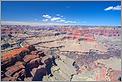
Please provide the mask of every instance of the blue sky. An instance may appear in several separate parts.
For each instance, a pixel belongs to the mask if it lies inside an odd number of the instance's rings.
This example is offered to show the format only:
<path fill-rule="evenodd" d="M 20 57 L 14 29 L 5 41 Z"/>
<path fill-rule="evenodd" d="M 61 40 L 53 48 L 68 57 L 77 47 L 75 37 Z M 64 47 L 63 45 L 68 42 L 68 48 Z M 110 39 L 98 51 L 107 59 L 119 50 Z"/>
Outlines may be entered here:
<path fill-rule="evenodd" d="M 69 24 L 73 24 L 90 25 L 109 25 L 113 26 L 116 25 L 120 25 L 120 20 L 121 22 L 120 16 L 121 18 L 121 13 L 120 9 L 121 3 L 120 1 L 96 1 L 92 2 L 88 1 L 72 2 L 73 1 L 69 2 L 49 2 L 33 1 L 13 1 L 11 2 L 7 1 L 3 1 L 1 5 L 2 7 L 2 15 L 1 17 L 2 21 L 12 21 L 27 22 L 31 22 L 48 23 L 56 23 L 65 24 L 63 23 Z"/>

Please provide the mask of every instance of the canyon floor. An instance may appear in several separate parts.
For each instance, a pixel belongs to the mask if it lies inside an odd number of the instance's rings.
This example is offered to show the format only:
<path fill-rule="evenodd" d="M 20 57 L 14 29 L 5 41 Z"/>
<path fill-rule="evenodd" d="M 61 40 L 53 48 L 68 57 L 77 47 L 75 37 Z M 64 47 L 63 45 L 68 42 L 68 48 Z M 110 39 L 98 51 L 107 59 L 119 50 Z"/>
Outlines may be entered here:
<path fill-rule="evenodd" d="M 13 27 L 8 25 L 9 26 L 3 26 L 3 34 L 1 43 L 2 51 L 1 49 L 2 54 L 1 59 L 1 77 L 2 81 L 121 81 L 121 50 L 120 46 L 121 44 L 120 35 L 119 37 L 117 33 L 115 37 L 113 34 L 112 36 L 110 31 L 117 32 L 118 34 L 118 28 L 117 30 L 110 28 L 106 29 L 105 27 L 101 32 L 101 28 L 97 29 L 96 28 L 92 29 L 87 28 L 87 31 L 80 28 L 75 29 L 69 28 L 57 28 L 53 30 L 49 30 L 35 29 L 28 30 L 24 29 L 18 30 L 18 33 L 14 33 L 8 34 L 8 31 L 5 29 L 9 30 L 12 27 L 11 33 L 12 32 L 16 32 L 18 28 L 13 26 Z M 109 31 L 108 33 L 107 31 L 107 36 L 105 30 Z M 88 31 L 95 31 L 93 32 L 86 32 Z M 82 33 L 81 31 L 83 31 L 83 35 Z M 96 34 L 93 33 L 96 32 Z M 103 32 L 103 34 L 100 33 Z"/>

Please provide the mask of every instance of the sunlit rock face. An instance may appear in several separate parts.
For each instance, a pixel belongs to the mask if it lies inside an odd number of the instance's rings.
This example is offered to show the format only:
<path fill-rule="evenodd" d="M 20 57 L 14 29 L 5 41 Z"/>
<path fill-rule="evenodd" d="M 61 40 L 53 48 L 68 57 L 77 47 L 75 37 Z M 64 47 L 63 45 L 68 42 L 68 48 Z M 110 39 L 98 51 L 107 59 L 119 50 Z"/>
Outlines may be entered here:
<path fill-rule="evenodd" d="M 23 81 L 28 79 L 26 78 L 30 78 L 30 80 L 43 80 L 38 78 L 41 77 L 42 77 L 46 75 L 52 75 L 51 71 L 51 67 L 56 64 L 54 62 L 54 60 L 56 59 L 50 56 L 46 56 L 46 54 L 42 51 L 37 51 L 34 46 L 27 46 L 29 47 L 25 47 L 17 49 L 19 51 L 14 52 L 14 50 L 8 53 L 3 56 L 2 57 L 2 66 L 1 64 L 2 70 L 1 69 L 2 80 L 5 81 L 16 81 L 18 80 Z M 35 72 L 31 70 L 36 69 Z M 38 75 L 43 74 L 40 76 Z"/>

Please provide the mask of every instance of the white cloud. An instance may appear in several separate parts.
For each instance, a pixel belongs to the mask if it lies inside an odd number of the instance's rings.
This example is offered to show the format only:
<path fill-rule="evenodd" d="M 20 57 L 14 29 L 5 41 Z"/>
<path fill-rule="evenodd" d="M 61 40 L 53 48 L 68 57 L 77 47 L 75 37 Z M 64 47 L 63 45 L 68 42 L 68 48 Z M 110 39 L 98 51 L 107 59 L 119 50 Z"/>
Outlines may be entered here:
<path fill-rule="evenodd" d="M 105 11 L 112 10 L 121 10 L 121 6 L 119 5 L 115 6 L 114 8 L 114 6 L 110 6 L 104 9 Z"/>
<path fill-rule="evenodd" d="M 115 7 L 113 7 L 113 10 L 121 10 L 121 6 L 119 5 Z"/>
<path fill-rule="evenodd" d="M 57 17 L 59 17 L 63 18 L 63 16 L 59 14 L 56 14 Z"/>
<path fill-rule="evenodd" d="M 72 21 L 65 21 L 68 23 L 72 23 Z"/>
<path fill-rule="evenodd" d="M 66 20 L 62 19 L 58 20 L 56 22 L 64 23 Z"/>
<path fill-rule="evenodd" d="M 111 6 L 104 9 L 106 11 L 113 9 L 113 6 Z"/>
<path fill-rule="evenodd" d="M 66 20 L 64 23 L 68 23 Z"/>
<path fill-rule="evenodd" d="M 76 23 L 76 21 L 65 21 L 65 23 Z"/>
<path fill-rule="evenodd" d="M 65 22 L 65 20 L 63 19 L 61 19 L 60 22 Z"/>
<path fill-rule="evenodd" d="M 41 21 L 47 22 L 48 20 L 49 19 L 44 19 Z"/>
<path fill-rule="evenodd" d="M 54 18 L 58 20 L 55 20 L 55 22 L 67 23 L 77 23 L 74 21 L 68 21 L 61 18 Z M 53 19 L 53 21 L 54 21 L 54 20 Z"/>
<path fill-rule="evenodd" d="M 50 19 L 52 17 L 49 15 L 43 15 L 42 17 Z"/>
<path fill-rule="evenodd" d="M 55 17 L 51 18 L 51 21 L 56 21 L 62 19 L 59 17 Z"/>
<path fill-rule="evenodd" d="M 77 22 L 73 21 L 70 21 L 65 18 L 61 15 L 60 14 L 56 14 L 56 16 L 53 16 L 53 17 L 49 15 L 46 14 L 46 15 L 41 16 L 45 18 L 41 21 L 45 22 L 58 23 L 62 23 L 66 24 L 64 23 L 69 24 L 73 24 Z"/>

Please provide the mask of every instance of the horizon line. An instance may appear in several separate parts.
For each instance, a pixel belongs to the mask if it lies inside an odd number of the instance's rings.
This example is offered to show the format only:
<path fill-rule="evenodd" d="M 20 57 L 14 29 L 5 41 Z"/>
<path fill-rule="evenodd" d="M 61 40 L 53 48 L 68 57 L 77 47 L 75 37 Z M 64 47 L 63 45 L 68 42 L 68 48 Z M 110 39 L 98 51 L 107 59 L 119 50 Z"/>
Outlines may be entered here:
<path fill-rule="evenodd" d="M 1 25 L 6 25 L 4 24 L 11 25 L 29 25 L 33 26 L 46 25 L 75 25 L 88 26 L 122 26 L 120 25 L 91 25 L 77 24 L 67 24 L 53 23 L 49 23 L 35 22 L 24 22 L 20 21 L 22 22 L 18 21 L 1 21 Z"/>

